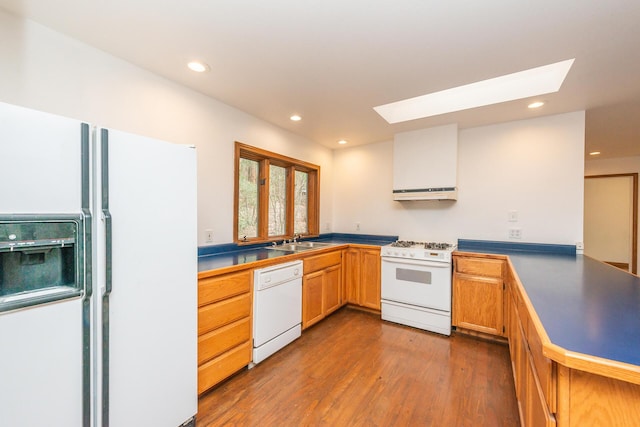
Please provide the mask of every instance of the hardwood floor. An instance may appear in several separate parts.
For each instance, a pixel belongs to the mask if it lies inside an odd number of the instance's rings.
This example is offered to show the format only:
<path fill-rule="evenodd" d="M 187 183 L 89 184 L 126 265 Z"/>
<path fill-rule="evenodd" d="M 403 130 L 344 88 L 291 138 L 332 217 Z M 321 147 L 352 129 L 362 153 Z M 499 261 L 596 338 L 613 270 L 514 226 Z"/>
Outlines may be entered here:
<path fill-rule="evenodd" d="M 250 370 L 244 370 L 201 397 L 199 402 L 197 427 L 232 425 L 241 426 L 520 426 L 508 350 L 506 346 L 456 334 L 450 338 L 379 320 L 379 316 L 348 308 L 344 308 L 303 333 L 302 337 Z"/>

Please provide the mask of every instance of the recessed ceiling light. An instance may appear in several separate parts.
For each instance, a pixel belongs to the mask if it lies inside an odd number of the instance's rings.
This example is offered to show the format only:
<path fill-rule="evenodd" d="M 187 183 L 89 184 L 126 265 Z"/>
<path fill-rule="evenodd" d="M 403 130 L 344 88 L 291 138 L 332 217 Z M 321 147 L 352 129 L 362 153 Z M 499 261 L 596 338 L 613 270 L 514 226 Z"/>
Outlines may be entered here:
<path fill-rule="evenodd" d="M 600 155 L 602 153 L 599 151 L 592 151 L 594 152 L 590 152 L 589 155 L 594 156 Z"/>
<path fill-rule="evenodd" d="M 397 123 L 504 102 L 541 95 L 558 91 L 575 59 L 571 59 L 469 84 L 375 107 L 374 110 L 390 123 Z"/>
<path fill-rule="evenodd" d="M 192 70 L 193 71 L 201 73 L 210 70 L 210 66 L 205 63 L 197 61 L 192 61 L 187 64 L 188 68 Z"/>
<path fill-rule="evenodd" d="M 533 109 L 539 108 L 543 106 L 545 103 L 541 101 L 536 101 L 538 102 L 534 102 L 528 105 L 528 108 Z"/>
<path fill-rule="evenodd" d="M 339 139 L 338 144 L 342 145 L 347 144 L 347 141 L 345 140 L 340 140 Z"/>
<path fill-rule="evenodd" d="M 292 115 L 290 118 L 290 120 L 295 121 L 299 121 L 303 118 L 299 115 Z"/>

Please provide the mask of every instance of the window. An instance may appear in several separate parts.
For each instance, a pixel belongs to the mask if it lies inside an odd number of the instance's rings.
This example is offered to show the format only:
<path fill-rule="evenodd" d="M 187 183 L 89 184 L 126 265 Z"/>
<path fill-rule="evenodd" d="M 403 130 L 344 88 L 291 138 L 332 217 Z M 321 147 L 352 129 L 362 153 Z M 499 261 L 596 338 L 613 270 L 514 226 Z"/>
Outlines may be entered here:
<path fill-rule="evenodd" d="M 254 243 L 289 238 L 295 235 L 317 235 L 319 231 L 319 166 L 277 154 L 236 142 L 234 224 L 236 241 Z"/>

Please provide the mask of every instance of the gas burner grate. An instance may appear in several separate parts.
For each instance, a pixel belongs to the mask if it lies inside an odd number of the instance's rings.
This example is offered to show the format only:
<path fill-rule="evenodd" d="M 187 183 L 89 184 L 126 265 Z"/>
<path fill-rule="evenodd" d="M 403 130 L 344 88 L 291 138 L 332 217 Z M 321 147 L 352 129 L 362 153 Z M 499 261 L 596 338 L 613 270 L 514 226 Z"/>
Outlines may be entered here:
<path fill-rule="evenodd" d="M 408 248 L 413 247 L 420 244 L 419 242 L 410 241 L 398 240 L 397 241 L 392 243 L 390 246 L 395 247 L 404 248 Z"/>
<path fill-rule="evenodd" d="M 400 248 L 421 248 L 433 250 L 446 250 L 450 249 L 454 246 L 450 243 L 438 242 L 422 242 L 403 240 L 398 240 L 389 246 Z"/>
<path fill-rule="evenodd" d="M 432 242 L 428 242 L 424 243 L 424 249 L 446 250 L 449 249 L 454 245 L 452 245 L 448 243 Z"/>

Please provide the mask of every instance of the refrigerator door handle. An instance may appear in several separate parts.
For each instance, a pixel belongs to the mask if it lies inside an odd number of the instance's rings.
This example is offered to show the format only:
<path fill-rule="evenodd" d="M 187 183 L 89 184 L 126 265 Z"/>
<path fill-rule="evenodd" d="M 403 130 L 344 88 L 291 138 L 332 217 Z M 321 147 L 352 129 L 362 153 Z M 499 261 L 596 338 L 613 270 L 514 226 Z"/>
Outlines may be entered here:
<path fill-rule="evenodd" d="M 85 294 L 84 299 L 88 301 L 92 295 L 93 291 L 92 276 L 92 221 L 90 191 L 90 129 L 88 124 L 82 122 L 81 127 L 81 204 L 84 225 L 83 236 L 83 241 L 84 263 L 83 274 Z"/>
<path fill-rule="evenodd" d="M 107 129 L 100 129 L 101 155 L 101 208 L 105 226 L 105 289 L 102 299 L 102 406 L 101 410 L 102 420 L 102 426 L 109 426 L 110 388 L 109 384 L 110 358 L 110 351 L 109 298 L 112 291 L 112 218 L 109 208 L 109 156 L 108 143 L 109 135 Z"/>
<path fill-rule="evenodd" d="M 84 226 L 82 242 L 84 255 L 83 265 L 84 293 L 82 308 L 82 325 L 83 357 L 82 372 L 83 390 L 82 419 L 83 427 L 89 427 L 91 423 L 91 322 L 91 299 L 93 291 L 92 276 L 92 225 L 90 185 L 90 126 L 86 123 L 81 123 L 81 206 Z"/>
<path fill-rule="evenodd" d="M 105 224 L 105 262 L 106 266 L 105 273 L 105 289 L 104 296 L 107 297 L 109 296 L 112 290 L 112 219 L 111 215 L 109 211 L 103 209 L 103 212 Z"/>
<path fill-rule="evenodd" d="M 109 154 L 108 149 L 108 129 L 101 129 L 101 177 L 102 213 L 105 223 L 105 260 L 106 264 L 105 279 L 105 296 L 108 296 L 112 290 L 112 217 L 109 208 L 109 169 L 108 158 Z"/>

